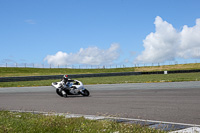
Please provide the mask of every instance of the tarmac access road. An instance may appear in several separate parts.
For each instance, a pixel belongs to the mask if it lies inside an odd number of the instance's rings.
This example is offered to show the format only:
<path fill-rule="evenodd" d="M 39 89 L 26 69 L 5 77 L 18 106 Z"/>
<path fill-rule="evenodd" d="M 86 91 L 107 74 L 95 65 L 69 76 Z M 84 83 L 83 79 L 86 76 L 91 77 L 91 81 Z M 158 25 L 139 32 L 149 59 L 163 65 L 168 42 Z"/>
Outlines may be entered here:
<path fill-rule="evenodd" d="M 99 85 L 86 85 L 85 87 L 89 90 L 91 94 L 89 97 L 75 96 L 70 96 L 66 98 L 59 97 L 56 93 L 54 88 L 50 86 L 34 87 L 22 87 L 0 88 L 0 109 L 9 110 L 39 111 L 48 112 L 66 113 L 77 114 L 94 115 L 115 116 L 129 118 L 151 120 L 163 121 L 180 123 L 195 124 L 200 125 L 200 81 L 195 81 L 193 82 L 186 82 L 144 83 L 116 84 L 108 85 L 109 84 Z"/>

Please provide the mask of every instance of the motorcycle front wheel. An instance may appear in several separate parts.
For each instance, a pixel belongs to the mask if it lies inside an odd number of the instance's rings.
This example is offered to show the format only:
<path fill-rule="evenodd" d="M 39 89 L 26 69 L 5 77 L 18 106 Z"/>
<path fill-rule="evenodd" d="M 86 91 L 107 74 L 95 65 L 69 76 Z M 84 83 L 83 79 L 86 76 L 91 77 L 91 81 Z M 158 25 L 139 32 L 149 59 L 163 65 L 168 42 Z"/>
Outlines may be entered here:
<path fill-rule="evenodd" d="M 58 89 L 56 89 L 56 93 L 60 96 L 63 97 L 63 96 L 62 92 Z"/>
<path fill-rule="evenodd" d="M 80 93 L 84 96 L 89 96 L 90 94 L 90 93 L 86 88 L 85 90 L 84 88 L 83 93 Z"/>

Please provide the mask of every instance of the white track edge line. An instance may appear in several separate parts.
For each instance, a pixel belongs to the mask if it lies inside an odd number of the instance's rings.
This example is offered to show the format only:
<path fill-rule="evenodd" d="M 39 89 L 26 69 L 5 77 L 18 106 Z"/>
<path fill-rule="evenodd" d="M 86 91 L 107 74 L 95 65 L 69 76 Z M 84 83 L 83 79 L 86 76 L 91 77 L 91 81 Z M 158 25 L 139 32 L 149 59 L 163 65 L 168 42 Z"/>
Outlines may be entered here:
<path fill-rule="evenodd" d="M 138 119 L 130 118 L 114 117 L 105 116 L 91 115 L 75 114 L 67 113 L 63 113 L 49 112 L 35 111 L 31 111 L 15 110 L 9 110 L 12 112 L 24 112 L 33 113 L 48 114 L 63 115 L 67 116 L 68 114 L 68 117 L 83 117 L 87 118 L 91 117 L 95 118 L 96 117 L 104 119 L 106 118 L 111 119 L 116 119 L 131 120 L 136 121 L 151 122 L 163 124 L 168 124 L 181 125 L 195 127 L 200 127 L 200 125 L 194 124 L 180 123 L 172 122 L 160 121 L 152 120 Z"/>

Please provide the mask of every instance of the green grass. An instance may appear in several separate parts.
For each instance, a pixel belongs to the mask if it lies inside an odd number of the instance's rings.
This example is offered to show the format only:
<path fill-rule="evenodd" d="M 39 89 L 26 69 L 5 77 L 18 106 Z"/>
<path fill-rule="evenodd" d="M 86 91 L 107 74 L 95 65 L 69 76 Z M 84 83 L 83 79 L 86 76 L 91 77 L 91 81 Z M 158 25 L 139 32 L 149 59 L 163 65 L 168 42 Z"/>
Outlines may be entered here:
<path fill-rule="evenodd" d="M 86 85 L 91 84 L 109 84 L 128 83 L 143 83 L 162 82 L 172 82 L 191 81 L 200 81 L 200 73 L 181 73 L 179 74 L 160 74 L 142 75 L 124 76 L 118 76 L 104 77 L 100 77 L 82 78 L 76 78 L 81 81 Z M 0 83 L 0 87 L 15 87 L 34 86 L 50 86 L 52 82 L 55 82 L 61 80 L 59 79 L 55 79 L 53 80 L 49 80 L 33 81 L 29 81 L 11 82 L 2 82 Z"/>
<path fill-rule="evenodd" d="M 141 75 L 123 76 L 118 76 L 106 77 L 102 77 L 84 78 L 83 78 L 78 79 L 84 82 L 82 83 L 91 84 L 110 84 L 127 83 L 144 83 L 161 82 L 173 82 L 190 81 L 200 81 L 200 73 L 183 73 L 181 74 L 166 74 L 168 75 L 162 74 L 157 74 L 145 75 Z"/>
<path fill-rule="evenodd" d="M 142 71 L 149 71 L 180 70 L 185 70 L 200 69 L 200 63 L 196 63 L 192 64 L 188 64 L 170 65 L 162 66 L 131 68 L 126 68 L 104 69 L 72 69 L 56 68 L 52 69 L 48 68 L 0 68 L 0 77 L 24 76 L 33 76 L 48 75 L 52 75 L 73 74 L 93 73 L 97 73 L 119 72 Z M 166 75 L 162 74 L 142 75 L 124 76 L 102 77 L 82 78 L 78 78 L 78 80 L 82 81 L 85 85 L 88 84 L 106 84 L 127 83 L 140 83 L 161 82 L 170 82 L 191 81 L 200 81 L 200 73 L 184 73 L 182 74 L 168 74 Z M 59 79 L 54 79 L 56 80 L 51 80 L 31 81 L 9 82 L 2 82 L 0 83 L 0 87 L 13 87 L 34 86 L 50 86 L 52 82 L 55 82 L 61 80 Z"/>
<path fill-rule="evenodd" d="M 136 67 L 135 70 L 136 71 L 144 72 L 147 71 L 145 72 L 150 71 L 148 72 L 153 71 L 163 71 L 168 70 L 166 71 L 181 70 L 193 70 L 200 69 L 200 63 L 192 63 L 190 64 L 181 64 L 171 65 L 155 66 L 140 67 Z"/>
<path fill-rule="evenodd" d="M 134 68 L 124 68 L 106 69 L 77 69 L 59 68 L 52 68 L 54 69 L 46 68 L 8 68 L 3 67 L 1 68 L 0 69 L 0 77 L 6 77 L 23 76 L 33 76 L 50 75 L 56 75 L 73 74 L 82 74 L 99 73 L 104 73 L 121 72 L 129 72 L 134 71 Z"/>
<path fill-rule="evenodd" d="M 123 133 L 127 132 L 132 133 L 162 133 L 163 131 L 153 129 L 145 127 L 142 127 L 138 125 L 129 124 L 117 123 L 112 121 L 104 120 L 99 121 L 95 120 L 89 120 L 82 117 L 78 118 L 66 118 L 63 116 L 58 116 L 50 115 L 46 116 L 41 114 L 23 113 L 15 112 L 4 111 L 0 111 L 0 133 L 15 133 L 13 132 L 20 133 L 47 133 L 45 132 L 52 133 L 58 133 L 56 132 L 63 133 L 115 133 Z"/>
<path fill-rule="evenodd" d="M 147 71 L 163 71 L 168 70 L 166 71 L 175 70 L 189 70 L 200 69 L 200 63 L 193 63 L 191 64 L 184 64 L 170 65 L 158 66 L 140 67 L 121 68 L 103 69 L 78 69 L 60 68 L 22 68 L 0 67 L 0 77 L 5 77 L 24 76 L 32 76 L 51 75 L 55 75 L 72 74 L 80 74 L 99 73 L 104 73 L 123 72 L 129 72 L 138 71 L 142 72 Z"/>

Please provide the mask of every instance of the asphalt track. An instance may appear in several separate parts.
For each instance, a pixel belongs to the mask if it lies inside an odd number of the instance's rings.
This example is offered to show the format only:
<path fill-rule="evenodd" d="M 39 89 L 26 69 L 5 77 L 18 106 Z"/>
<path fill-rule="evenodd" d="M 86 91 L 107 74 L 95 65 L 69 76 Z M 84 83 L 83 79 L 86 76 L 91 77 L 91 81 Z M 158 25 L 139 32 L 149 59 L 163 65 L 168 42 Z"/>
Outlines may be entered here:
<path fill-rule="evenodd" d="M 91 95 L 90 97 L 74 96 L 70 96 L 66 98 L 59 97 L 56 93 L 54 88 L 50 86 L 36 87 L 22 87 L 0 88 L 0 109 L 9 110 L 39 111 L 47 112 L 68 113 L 77 114 L 94 115 L 115 116 L 129 118 L 149 120 L 165 121 L 172 122 L 180 123 L 195 124 L 200 125 L 200 81 L 194 82 L 182 82 L 160 83 L 143 83 L 123 84 L 101 85 L 86 85 L 85 87 L 90 91 Z"/>

